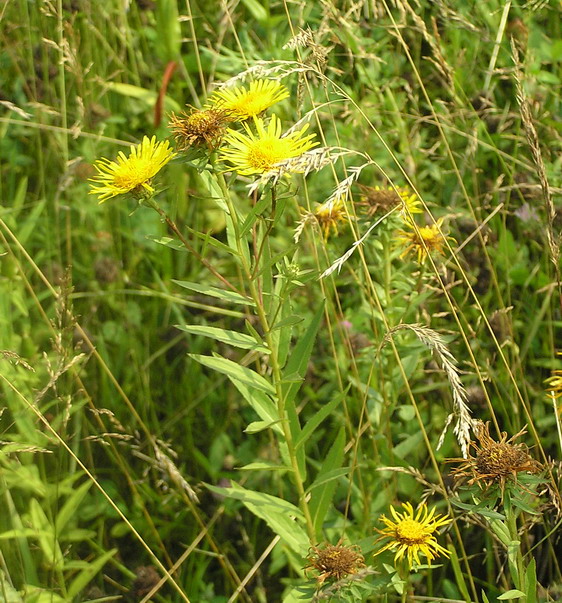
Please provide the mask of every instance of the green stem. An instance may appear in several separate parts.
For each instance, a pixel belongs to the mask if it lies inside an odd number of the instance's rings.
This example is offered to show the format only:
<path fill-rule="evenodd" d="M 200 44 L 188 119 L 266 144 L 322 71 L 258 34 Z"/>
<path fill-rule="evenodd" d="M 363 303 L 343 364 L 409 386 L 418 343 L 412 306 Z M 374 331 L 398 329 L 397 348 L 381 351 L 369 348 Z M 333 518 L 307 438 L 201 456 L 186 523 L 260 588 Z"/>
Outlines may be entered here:
<path fill-rule="evenodd" d="M 504 494 L 504 506 L 506 517 L 506 521 L 511 541 L 509 546 L 512 549 L 507 553 L 511 560 L 510 566 L 515 588 L 525 591 L 525 572 L 519 537 L 517 527 L 517 518 L 511 503 L 508 493 Z M 512 557 L 515 550 L 515 558 Z"/>
<path fill-rule="evenodd" d="M 278 414 L 280 419 L 292 471 L 293 481 L 297 491 L 300 508 L 305 518 L 307 533 L 311 542 L 315 542 L 315 529 L 306 498 L 304 483 L 299 469 L 297 457 L 288 419 L 286 415 L 284 394 L 282 386 L 282 374 L 278 359 L 278 351 L 271 333 L 270 325 L 266 315 L 256 282 L 256 278 L 246 260 L 245 255 L 242 250 L 242 242 L 239 233 L 239 227 L 236 210 L 231 200 L 223 175 L 218 173 L 217 178 L 231 218 L 243 271 L 248 282 L 250 294 L 255 303 L 256 310 L 266 343 L 271 352 L 269 356 L 274 385 L 276 393 Z M 269 233 L 269 229 L 264 233 L 264 237 Z"/>
<path fill-rule="evenodd" d="M 186 249 L 188 251 L 195 256 L 197 260 L 201 262 L 210 272 L 231 290 L 242 295 L 244 295 L 224 277 L 202 256 L 198 253 L 184 236 L 170 217 L 156 203 L 153 198 L 144 200 L 145 203 L 157 211 L 157 212 L 166 223 L 169 229 L 175 234 Z"/>

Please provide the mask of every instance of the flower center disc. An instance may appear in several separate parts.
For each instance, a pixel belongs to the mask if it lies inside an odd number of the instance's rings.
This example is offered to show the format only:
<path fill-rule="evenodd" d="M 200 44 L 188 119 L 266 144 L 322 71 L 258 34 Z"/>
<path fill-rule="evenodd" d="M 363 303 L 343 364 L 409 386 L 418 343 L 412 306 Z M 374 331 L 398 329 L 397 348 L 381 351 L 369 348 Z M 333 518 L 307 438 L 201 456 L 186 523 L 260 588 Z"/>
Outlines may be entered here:
<path fill-rule="evenodd" d="M 410 518 L 404 518 L 396 527 L 396 535 L 398 540 L 402 543 L 409 545 L 423 543 L 427 540 L 428 536 L 427 531 L 422 524 Z"/>
<path fill-rule="evenodd" d="M 275 139 L 268 140 L 261 140 L 252 145 L 249 149 L 248 154 L 248 163 L 253 167 L 257 169 L 266 171 L 272 168 L 274 164 L 284 159 L 288 158 L 286 152 L 284 152 L 286 146 L 283 141 Z"/>

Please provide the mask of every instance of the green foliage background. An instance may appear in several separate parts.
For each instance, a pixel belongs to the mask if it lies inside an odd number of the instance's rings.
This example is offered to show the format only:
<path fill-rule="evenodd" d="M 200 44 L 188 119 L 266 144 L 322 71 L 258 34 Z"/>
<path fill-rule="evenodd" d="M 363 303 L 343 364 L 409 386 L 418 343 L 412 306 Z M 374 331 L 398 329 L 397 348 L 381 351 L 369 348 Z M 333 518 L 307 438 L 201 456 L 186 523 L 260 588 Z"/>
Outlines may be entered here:
<path fill-rule="evenodd" d="M 423 493 L 444 513 L 453 494 L 446 458 L 461 456 L 453 433 L 435 450 L 451 406 L 450 383 L 427 347 L 412 331 L 401 331 L 383 346 L 388 330 L 402 323 L 423 324 L 442 335 L 459 368 L 473 415 L 512 435 L 528 424 L 525 439 L 538 461 L 554 460 L 546 479 L 550 493 L 534 500 L 519 521 L 523 565 L 509 572 L 505 541 L 471 507 L 479 501 L 465 496 L 445 540 L 456 552 L 438 568 L 415 575 L 412 588 L 424 600 L 493 600 L 528 585 L 520 600 L 556 601 L 561 591 L 558 503 L 559 410 L 544 393 L 544 380 L 561 365 L 556 355 L 561 303 L 558 267 L 559 216 L 549 214 L 547 182 L 555 211 L 560 205 L 562 35 L 559 2 L 377 2 L 200 2 L 172 0 L 35 2 L 14 0 L 1 6 L 0 229 L 0 348 L 3 352 L 0 472 L 0 601 L 144 600 L 138 567 L 154 566 L 167 581 L 152 598 L 157 601 L 312 601 L 316 584 L 303 559 L 287 542 L 273 543 L 271 508 L 259 513 L 224 489 L 231 484 L 299 506 L 288 471 L 269 468 L 280 461 L 275 429 L 247 433 L 258 416 L 228 378 L 193 360 L 193 355 L 219 355 L 268 376 L 267 364 L 243 351 L 180 327 L 190 325 L 246 332 L 247 309 L 209 294 L 219 284 L 195 257 L 175 247 L 159 215 L 122 198 L 99 205 L 88 193 L 94 159 L 111 157 L 147 136 L 170 137 L 165 115 L 188 106 L 201 107 L 213 86 L 262 61 L 299 61 L 316 70 L 317 77 L 293 73 L 283 80 L 292 96 L 274 109 L 288 126 L 315 107 L 310 126 L 326 144 L 367 153 L 379 167 L 363 170 L 359 182 L 368 186 L 405 185 L 408 177 L 435 218 L 444 217 L 454 252 L 421 267 L 401 254 L 392 220 L 374 233 L 338 274 L 321 281 L 317 277 L 367 229 L 362 217 L 327 241 L 310 228 L 296 247 L 292 236 L 301 211 L 325 200 L 354 164 L 354 157 L 285 188 L 285 208 L 270 236 L 276 282 L 295 282 L 278 333 L 302 383 L 294 404 L 303 430 L 311 420 L 301 460 L 309 475 L 313 505 L 323 520 L 316 526 L 323 541 L 357 543 L 375 574 L 331 596 L 333 600 L 404 600 L 393 588 L 392 555 L 374 559 L 377 517 L 399 501 L 419 501 Z M 224 213 L 194 165 L 176 160 L 161 177 L 159 201 L 191 243 L 222 274 L 239 279 L 235 261 L 219 247 L 228 244 Z M 516 95 L 519 77 L 540 147 L 533 150 Z M 232 199 L 244 213 L 250 210 L 245 181 L 230 181 Z M 311 29 L 315 43 L 295 51 L 285 46 L 300 29 Z M 177 65 L 164 90 L 164 72 L 172 60 Z M 165 93 L 162 119 L 156 113 L 159 92 Z M 521 75 L 514 70 L 514 45 L 521 61 Z M 199 289 L 181 287 L 176 281 L 198 283 Z"/>

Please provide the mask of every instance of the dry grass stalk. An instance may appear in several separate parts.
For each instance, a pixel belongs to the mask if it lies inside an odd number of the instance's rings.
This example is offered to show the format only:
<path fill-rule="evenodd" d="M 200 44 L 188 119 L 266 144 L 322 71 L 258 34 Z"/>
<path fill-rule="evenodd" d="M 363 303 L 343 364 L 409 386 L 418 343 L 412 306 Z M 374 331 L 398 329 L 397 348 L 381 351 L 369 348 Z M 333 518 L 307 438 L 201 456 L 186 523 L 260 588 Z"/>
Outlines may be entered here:
<path fill-rule="evenodd" d="M 9 360 L 13 364 L 17 366 L 20 365 L 30 371 L 35 372 L 35 369 L 24 360 L 16 353 L 12 351 L 8 350 L 0 350 L 0 357 Z"/>
<path fill-rule="evenodd" d="M 401 324 L 392 328 L 385 336 L 379 347 L 379 352 L 382 347 L 396 332 L 406 329 L 411 330 L 425 346 L 429 348 L 436 356 L 447 377 L 451 388 L 453 404 L 453 412 L 448 415 L 446 422 L 438 443 L 437 450 L 442 446 L 447 429 L 455 417 L 457 419 L 453 431 L 461 448 L 463 459 L 468 457 L 470 441 L 470 432 L 473 427 L 474 421 L 471 417 L 471 411 L 467 403 L 468 397 L 465 389 L 460 379 L 455 359 L 447 347 L 440 334 L 430 328 L 417 324 Z"/>
<path fill-rule="evenodd" d="M 274 187 L 284 175 L 294 173 L 301 173 L 305 176 L 314 171 L 318 171 L 328 165 L 332 164 L 340 157 L 347 154 L 347 150 L 343 152 L 334 147 L 321 147 L 310 150 L 297 157 L 288 159 L 275 165 L 275 169 L 266 172 L 254 181 L 248 186 L 249 194 L 253 194 L 259 188 L 269 183 Z"/>
<path fill-rule="evenodd" d="M 303 73 L 312 69 L 305 65 L 295 61 L 282 61 L 258 61 L 252 66 L 226 81 L 216 87 L 228 87 L 236 85 L 249 79 L 261 78 L 266 79 L 273 79 L 280 80 L 294 73 Z"/>
<path fill-rule="evenodd" d="M 370 226 L 362 237 L 353 243 L 353 245 L 329 267 L 320 275 L 320 279 L 324 278 L 336 271 L 339 273 L 344 264 L 351 256 L 361 244 L 363 244 L 373 230 L 390 215 L 399 209 L 397 205 L 385 214 Z"/>
<path fill-rule="evenodd" d="M 550 251 L 551 259 L 555 266 L 559 288 L 560 288 L 560 274 L 559 267 L 560 251 L 558 243 L 555 239 L 553 226 L 556 213 L 552 198 L 552 194 L 547 177 L 537 132 L 533 122 L 531 111 L 529 105 L 523 86 L 523 74 L 519 58 L 519 54 L 515 40 L 511 37 L 511 47 L 515 70 L 514 71 L 514 76 L 516 87 L 516 95 L 519 106 L 522 121 L 525 132 L 537 173 L 542 191 L 547 215 L 547 239 Z"/>
<path fill-rule="evenodd" d="M 170 457 L 175 454 L 171 449 L 162 442 L 157 443 L 153 442 L 154 458 L 153 458 L 139 451 L 137 446 L 133 446 L 133 454 L 144 461 L 153 468 L 159 471 L 170 480 L 173 485 L 181 492 L 183 492 L 194 502 L 198 504 L 199 500 L 195 491 L 182 475 L 173 461 Z M 161 446 L 166 448 L 166 453 L 162 450 Z"/>

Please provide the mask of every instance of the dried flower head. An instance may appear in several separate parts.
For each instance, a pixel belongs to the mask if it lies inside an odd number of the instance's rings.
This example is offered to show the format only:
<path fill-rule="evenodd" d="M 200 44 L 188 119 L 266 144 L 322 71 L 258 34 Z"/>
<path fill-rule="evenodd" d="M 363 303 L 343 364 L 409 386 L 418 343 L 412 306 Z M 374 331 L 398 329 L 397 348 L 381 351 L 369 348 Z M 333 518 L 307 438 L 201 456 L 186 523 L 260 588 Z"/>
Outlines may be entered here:
<path fill-rule="evenodd" d="M 368 218 L 378 213 L 384 214 L 396 207 L 400 207 L 400 213 L 407 218 L 409 214 L 421 213 L 420 201 L 417 195 L 411 191 L 408 187 L 402 187 L 396 188 L 390 187 L 382 188 L 378 186 L 372 187 L 359 184 L 361 192 L 361 201 L 357 205 L 364 208 Z"/>
<path fill-rule="evenodd" d="M 378 540 L 391 539 L 388 543 L 374 555 L 390 549 L 396 552 L 394 559 L 395 563 L 405 558 L 410 568 L 415 560 L 416 565 L 420 565 L 420 553 L 426 557 L 428 564 L 441 554 L 449 558 L 449 551 L 438 544 L 434 534 L 439 527 L 449 524 L 452 520 L 447 515 L 435 515 L 435 507 L 429 512 L 426 503 L 420 503 L 415 512 L 411 503 L 403 503 L 404 513 L 397 512 L 392 506 L 390 509 L 393 519 L 386 518 L 383 514 L 379 519 L 387 526 L 381 530 L 377 529 L 381 536 Z"/>
<path fill-rule="evenodd" d="M 397 239 L 399 243 L 406 246 L 400 257 L 403 257 L 410 253 L 414 253 L 417 257 L 418 264 L 423 264 L 429 254 L 434 252 L 442 255 L 446 239 L 451 240 L 455 240 L 451 237 L 445 237 L 441 232 L 441 228 L 443 221 L 441 217 L 435 224 L 428 226 L 416 227 L 411 221 L 407 221 L 408 230 L 399 230 Z"/>
<path fill-rule="evenodd" d="M 365 567 L 364 558 L 359 549 L 356 545 L 347 546 L 340 544 L 335 545 L 325 544 L 322 547 L 314 546 L 309 549 L 308 564 L 304 570 L 316 569 L 319 573 L 316 579 L 319 585 L 323 584 L 326 580 L 332 580 L 339 581 L 349 575 L 356 574 L 360 568 Z"/>
<path fill-rule="evenodd" d="M 177 116 L 172 113 L 170 120 L 169 125 L 175 137 L 178 150 L 183 151 L 192 146 L 201 146 L 205 145 L 214 150 L 218 145 L 226 129 L 226 125 L 230 120 L 226 111 L 215 109 L 206 109 L 200 110 L 194 109 L 188 113 L 184 112 Z"/>
<path fill-rule="evenodd" d="M 116 162 L 103 158 L 96 161 L 94 166 L 99 174 L 89 180 L 95 184 L 91 187 L 90 194 L 98 195 L 100 204 L 117 195 L 129 193 L 138 198 L 150 196 L 155 192 L 151 184 L 152 178 L 176 155 L 169 146 L 168 141 L 157 142 L 155 137 L 149 138 L 145 136 L 141 144 L 131 147 L 129 158 L 119 151 Z"/>
<path fill-rule="evenodd" d="M 225 144 L 220 150 L 220 159 L 229 163 L 233 169 L 242 175 L 262 174 L 271 170 L 278 163 L 287 159 L 297 157 L 317 144 L 313 139 L 316 134 L 304 135 L 308 125 L 283 137 L 281 121 L 273 114 L 267 126 L 262 119 L 254 117 L 255 133 L 247 123 L 243 124 L 245 132 L 228 129 L 224 140 Z"/>
<path fill-rule="evenodd" d="M 238 121 L 245 120 L 258 116 L 274 104 L 288 97 L 289 93 L 286 87 L 278 81 L 261 79 L 251 82 L 248 89 L 242 86 L 231 88 L 222 88 L 216 91 L 209 99 L 207 107 L 212 109 L 216 109 L 228 112 L 233 119 Z"/>
<path fill-rule="evenodd" d="M 494 484 L 498 484 L 503 492 L 506 480 L 512 478 L 516 481 L 518 473 L 539 473 L 542 469 L 541 464 L 530 456 L 526 445 L 521 443 L 515 445 L 514 440 L 524 434 L 527 430 L 523 429 L 508 440 L 506 432 L 502 432 L 499 441 L 495 441 L 489 434 L 489 422 L 476 421 L 474 430 L 479 443 L 471 441 L 470 445 L 475 451 L 474 457 L 471 453 L 466 459 L 449 459 L 449 462 L 460 462 L 459 466 L 451 472 L 455 480 L 464 481 L 467 477 L 469 486 L 476 483 L 482 488 L 482 484 L 488 487 Z"/>

